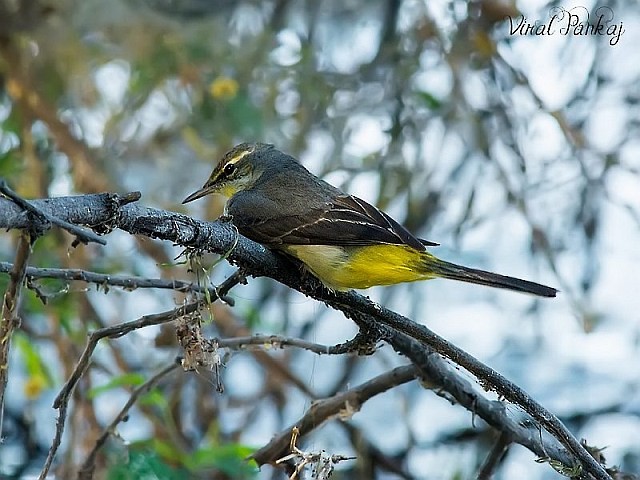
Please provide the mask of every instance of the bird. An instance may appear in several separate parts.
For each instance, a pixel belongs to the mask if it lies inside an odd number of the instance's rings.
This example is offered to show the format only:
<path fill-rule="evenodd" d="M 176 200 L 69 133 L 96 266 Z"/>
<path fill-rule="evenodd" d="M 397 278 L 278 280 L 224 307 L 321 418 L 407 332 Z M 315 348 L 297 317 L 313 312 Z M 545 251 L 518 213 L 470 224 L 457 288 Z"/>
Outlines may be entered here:
<path fill-rule="evenodd" d="M 218 163 L 203 186 L 183 200 L 183 205 L 210 194 L 220 194 L 227 197 L 224 213 L 242 235 L 269 248 L 294 258 L 331 290 L 342 291 L 431 279 L 438 277 L 511 290 L 543 297 L 556 297 L 557 289 L 530 281 L 455 264 L 438 258 L 427 250 L 439 244 L 418 238 L 386 213 L 360 198 L 346 193 L 314 175 L 293 157 L 266 143 L 242 143 L 229 150 Z"/>

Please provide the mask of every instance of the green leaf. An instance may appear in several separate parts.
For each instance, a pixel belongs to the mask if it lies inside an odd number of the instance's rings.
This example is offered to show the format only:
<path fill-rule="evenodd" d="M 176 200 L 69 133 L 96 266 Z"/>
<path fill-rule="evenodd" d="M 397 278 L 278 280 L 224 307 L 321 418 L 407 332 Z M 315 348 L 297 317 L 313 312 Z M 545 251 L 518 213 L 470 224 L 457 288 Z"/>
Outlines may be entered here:
<path fill-rule="evenodd" d="M 420 91 L 416 93 L 418 97 L 429 109 L 433 110 L 437 110 L 441 108 L 442 104 L 441 100 L 437 98 L 428 92 Z"/>
<path fill-rule="evenodd" d="M 198 450 L 192 454 L 188 464 L 192 469 L 214 468 L 236 478 L 247 478 L 258 472 L 256 466 L 246 459 L 255 450 L 245 445 L 237 444 L 227 444 L 225 445 L 208 446 Z"/>
<path fill-rule="evenodd" d="M 26 370 L 30 377 L 40 377 L 46 379 L 46 386 L 52 386 L 54 382 L 48 367 L 41 357 L 39 347 L 33 344 L 31 340 L 24 334 L 20 332 L 15 332 L 13 340 L 16 350 L 19 351 L 23 359 Z"/>
<path fill-rule="evenodd" d="M 156 452 L 145 450 L 141 451 L 131 450 L 129 456 L 129 462 L 112 466 L 106 476 L 107 480 L 132 480 L 143 479 L 166 480 L 181 480 L 188 477 L 184 471 L 175 468 L 164 462 Z"/>
<path fill-rule="evenodd" d="M 155 451 L 159 455 L 163 458 L 172 462 L 172 463 L 185 464 L 185 457 L 183 453 L 174 445 L 165 441 L 160 439 L 154 438 L 151 442 L 152 447 Z"/>
<path fill-rule="evenodd" d="M 148 406 L 157 407 L 163 409 L 168 406 L 166 396 L 158 389 L 155 388 L 140 397 L 137 403 L 142 406 Z"/>
<path fill-rule="evenodd" d="M 254 105 L 246 94 L 241 91 L 228 103 L 229 114 L 229 118 L 237 135 L 250 138 L 259 138 L 262 136 L 263 124 L 262 112 Z"/>
<path fill-rule="evenodd" d="M 5 178 L 10 181 L 18 176 L 24 169 L 23 163 L 18 151 L 14 150 L 8 150 L 4 152 L 0 152 L 0 176 Z M 2 139 L 0 136 L 0 142 Z"/>

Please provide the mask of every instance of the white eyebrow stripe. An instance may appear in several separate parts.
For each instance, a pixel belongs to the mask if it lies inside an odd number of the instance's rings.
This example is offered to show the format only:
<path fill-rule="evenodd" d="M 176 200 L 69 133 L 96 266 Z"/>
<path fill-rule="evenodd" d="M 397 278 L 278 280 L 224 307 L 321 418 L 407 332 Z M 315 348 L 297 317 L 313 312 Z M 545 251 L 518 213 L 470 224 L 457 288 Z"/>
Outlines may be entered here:
<path fill-rule="evenodd" d="M 251 149 L 243 151 L 228 161 L 227 161 L 225 165 L 234 164 L 238 162 L 247 155 L 251 153 L 252 153 L 253 149 Z"/>

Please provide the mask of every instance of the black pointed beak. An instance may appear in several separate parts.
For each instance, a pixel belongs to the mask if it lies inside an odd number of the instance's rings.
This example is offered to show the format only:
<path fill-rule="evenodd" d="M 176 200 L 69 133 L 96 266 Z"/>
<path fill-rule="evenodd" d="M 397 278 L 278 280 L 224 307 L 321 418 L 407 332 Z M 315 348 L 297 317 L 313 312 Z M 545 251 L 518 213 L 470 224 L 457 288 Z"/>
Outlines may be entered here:
<path fill-rule="evenodd" d="M 205 186 L 186 197 L 182 202 L 182 204 L 185 204 L 193 201 L 209 194 L 210 193 L 212 193 L 213 189 L 211 185 L 205 185 Z"/>

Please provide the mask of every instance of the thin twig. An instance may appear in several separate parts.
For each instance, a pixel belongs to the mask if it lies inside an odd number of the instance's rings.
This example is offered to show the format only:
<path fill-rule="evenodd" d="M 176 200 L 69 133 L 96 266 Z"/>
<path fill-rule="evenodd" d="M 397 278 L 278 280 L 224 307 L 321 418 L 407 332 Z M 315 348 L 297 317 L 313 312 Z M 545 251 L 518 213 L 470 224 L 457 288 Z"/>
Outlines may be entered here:
<path fill-rule="evenodd" d="M 490 480 L 495 472 L 506 452 L 511 442 L 509 435 L 505 432 L 501 432 L 496 440 L 487 457 L 480 468 L 476 477 L 476 480 Z"/>
<path fill-rule="evenodd" d="M 78 382 L 89 366 L 92 355 L 99 341 L 104 338 L 119 338 L 135 330 L 149 326 L 158 325 L 169 322 L 188 314 L 195 312 L 205 304 L 205 300 L 201 300 L 161 313 L 143 316 L 136 320 L 100 329 L 92 332 L 85 348 L 72 373 L 54 401 L 53 407 L 59 410 L 54 438 L 39 478 L 41 480 L 45 479 L 50 469 L 56 453 L 60 445 L 65 426 L 68 406 L 72 394 Z M 235 272 L 217 288 L 217 295 L 222 296 L 226 295 L 231 288 L 239 283 L 243 277 L 239 272 Z M 211 301 L 215 301 L 219 296 L 211 297 Z"/>
<path fill-rule="evenodd" d="M 411 381 L 419 375 L 419 369 L 411 364 L 392 369 L 356 387 L 328 398 L 314 402 L 299 420 L 276 435 L 268 444 L 254 452 L 251 456 L 260 465 L 271 462 L 272 463 L 283 457 L 289 449 L 291 433 L 295 427 L 298 432 L 299 436 L 303 436 L 319 426 L 329 419 L 336 416 L 345 419 L 350 418 L 369 399 L 394 387 Z"/>
<path fill-rule="evenodd" d="M 163 324 L 174 320 L 180 316 L 195 312 L 204 304 L 201 300 L 184 306 L 157 314 L 143 316 L 137 320 L 99 329 L 91 333 L 87 344 L 72 373 L 54 401 L 53 407 L 59 410 L 54 438 L 44 465 L 39 477 L 40 480 L 45 480 L 61 442 L 66 420 L 68 405 L 72 394 L 78 382 L 87 370 L 93 353 L 99 341 L 104 338 L 118 338 L 130 332 L 147 326 Z"/>
<path fill-rule="evenodd" d="M 316 394 L 311 390 L 307 382 L 303 381 L 297 373 L 292 372 L 291 367 L 286 360 L 272 355 L 263 350 L 252 350 L 248 352 L 264 370 L 266 377 L 271 385 L 285 383 L 290 384 L 310 399 L 317 398 Z M 239 319 L 227 308 L 224 315 L 215 315 L 213 319 L 219 332 L 227 338 L 239 336 L 248 336 L 251 332 L 247 325 L 248 321 Z"/>
<path fill-rule="evenodd" d="M 128 290 L 134 290 L 140 288 L 148 288 L 169 289 L 181 292 L 189 292 L 204 293 L 208 290 L 210 295 L 215 293 L 215 289 L 200 286 L 191 282 L 180 280 L 170 280 L 155 278 L 149 278 L 119 275 L 103 274 L 80 269 L 41 268 L 33 267 L 27 267 L 26 273 L 26 277 L 30 279 L 39 279 L 46 278 L 63 280 L 68 281 L 80 281 L 88 283 L 92 283 L 101 286 L 112 286 L 121 287 Z M 6 262 L 0 262 L 0 272 L 8 272 L 13 268 L 13 264 Z"/>
<path fill-rule="evenodd" d="M 320 355 L 325 354 L 325 355 L 340 354 L 343 352 L 335 352 L 336 347 L 323 345 L 296 338 L 279 335 L 253 335 L 251 336 L 238 337 L 223 339 L 217 339 L 213 340 L 219 347 L 237 350 L 247 349 L 251 346 L 256 346 L 262 349 L 273 348 L 279 349 L 288 346 L 307 350 Z"/>

